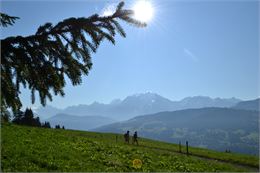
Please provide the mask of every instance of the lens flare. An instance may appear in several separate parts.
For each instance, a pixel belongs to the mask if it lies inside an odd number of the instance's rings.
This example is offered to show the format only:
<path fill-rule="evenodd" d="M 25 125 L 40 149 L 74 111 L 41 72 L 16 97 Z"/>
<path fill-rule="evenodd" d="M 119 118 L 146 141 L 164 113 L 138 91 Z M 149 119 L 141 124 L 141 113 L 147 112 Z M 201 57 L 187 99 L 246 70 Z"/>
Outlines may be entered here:
<path fill-rule="evenodd" d="M 154 9 L 151 2 L 147 0 L 141 0 L 137 1 L 133 8 L 134 13 L 134 17 L 135 19 L 140 21 L 143 22 L 148 22 L 152 19 L 154 11 Z"/>

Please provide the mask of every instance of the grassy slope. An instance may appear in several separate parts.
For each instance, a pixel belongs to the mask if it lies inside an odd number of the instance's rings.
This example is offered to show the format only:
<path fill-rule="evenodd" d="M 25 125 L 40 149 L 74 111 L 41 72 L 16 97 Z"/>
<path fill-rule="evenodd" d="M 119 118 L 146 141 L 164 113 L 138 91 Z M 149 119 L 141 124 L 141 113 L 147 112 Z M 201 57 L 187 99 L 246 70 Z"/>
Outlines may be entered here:
<path fill-rule="evenodd" d="M 140 146 L 136 146 L 124 144 L 122 136 L 118 136 L 118 140 L 116 143 L 116 134 L 110 134 L 88 132 L 67 130 L 46 129 L 4 124 L 1 128 L 1 167 L 2 171 L 65 171 L 72 172 L 108 171 L 112 172 L 119 171 L 126 171 L 130 172 L 135 171 L 176 171 L 180 172 L 189 171 L 205 171 L 209 172 L 214 171 L 250 171 L 251 169 L 226 163 L 220 162 L 213 160 L 202 159 L 195 157 L 177 153 L 178 149 L 177 145 L 145 139 L 139 139 Z M 189 148 L 192 153 L 198 155 L 203 155 L 210 158 L 225 160 L 229 162 L 234 162 L 258 167 L 258 158 L 253 156 L 241 155 L 230 153 L 222 153 L 209 150 L 194 148 Z M 142 168 L 136 169 L 132 166 L 133 159 L 140 159 L 143 163 Z"/>

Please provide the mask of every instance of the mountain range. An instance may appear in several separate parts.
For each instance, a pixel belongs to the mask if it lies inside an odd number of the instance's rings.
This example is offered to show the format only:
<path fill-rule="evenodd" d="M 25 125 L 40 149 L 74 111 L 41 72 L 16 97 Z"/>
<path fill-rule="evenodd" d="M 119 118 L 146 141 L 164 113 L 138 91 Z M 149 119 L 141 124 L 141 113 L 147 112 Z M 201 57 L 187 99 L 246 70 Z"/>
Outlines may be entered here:
<path fill-rule="evenodd" d="M 67 114 L 75 116 L 99 116 L 108 117 L 118 121 L 126 120 L 134 117 L 140 115 L 150 114 L 165 111 L 172 111 L 192 108 L 215 107 L 229 107 L 234 106 L 242 100 L 234 98 L 225 99 L 221 98 L 212 98 L 204 96 L 187 97 L 179 101 L 172 101 L 157 94 L 148 92 L 147 93 L 137 94 L 129 96 L 122 100 L 118 99 L 114 100 L 110 103 L 106 104 L 95 102 L 89 105 L 84 105 L 70 106 L 64 109 L 59 109 L 51 106 L 41 107 L 35 110 L 37 115 L 44 120 L 49 118 L 57 114 Z"/>

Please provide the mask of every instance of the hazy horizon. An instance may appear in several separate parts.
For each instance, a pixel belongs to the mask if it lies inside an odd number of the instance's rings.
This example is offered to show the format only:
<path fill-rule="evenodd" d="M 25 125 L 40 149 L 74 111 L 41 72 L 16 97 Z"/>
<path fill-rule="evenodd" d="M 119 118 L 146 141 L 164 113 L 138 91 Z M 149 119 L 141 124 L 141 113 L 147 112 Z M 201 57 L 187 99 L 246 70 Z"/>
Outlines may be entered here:
<path fill-rule="evenodd" d="M 120 98 L 115 98 L 107 102 L 102 102 L 97 100 L 91 101 L 87 103 L 81 103 L 68 105 L 64 107 L 56 106 L 52 105 L 51 103 L 46 105 L 47 106 L 56 107 L 54 108 L 63 109 L 72 106 L 89 105 L 96 103 L 103 104 L 110 104 L 114 101 L 118 100 L 122 101 L 128 97 L 131 96 L 138 96 L 138 95 L 150 93 L 151 94 L 155 94 L 167 99 L 171 100 L 169 101 L 177 102 L 182 100 L 186 98 L 201 97 L 208 97 L 212 99 L 237 99 L 243 101 L 247 101 L 252 100 L 259 99 L 260 97 L 258 97 L 250 99 L 245 100 L 237 97 L 227 97 L 229 98 L 223 97 L 214 97 L 203 95 L 201 95 L 187 96 L 180 99 L 173 99 L 166 97 L 168 96 L 163 96 L 157 93 L 152 92 L 148 91 L 147 92 L 141 93 L 130 94 L 124 97 Z M 44 106 L 40 105 L 36 107 L 33 107 L 33 109 L 37 109 Z M 24 109 L 26 108 L 25 106 Z"/>

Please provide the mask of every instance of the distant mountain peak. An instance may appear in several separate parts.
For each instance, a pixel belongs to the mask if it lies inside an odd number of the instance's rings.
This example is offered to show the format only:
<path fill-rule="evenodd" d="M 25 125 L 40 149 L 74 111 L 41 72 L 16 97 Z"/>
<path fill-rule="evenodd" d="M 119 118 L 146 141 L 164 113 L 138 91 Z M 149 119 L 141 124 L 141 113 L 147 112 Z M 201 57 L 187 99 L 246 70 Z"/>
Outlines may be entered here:
<path fill-rule="evenodd" d="M 138 101 L 143 101 L 149 103 L 154 103 L 160 100 L 168 101 L 170 102 L 172 101 L 168 99 L 163 97 L 156 93 L 151 92 L 148 92 L 144 93 L 140 93 L 128 96 L 121 102 L 126 103 L 128 103 L 133 101 L 137 102 Z"/>
<path fill-rule="evenodd" d="M 146 93 L 141 93 L 133 95 L 135 97 L 150 98 L 163 98 L 168 99 L 164 97 L 157 93 L 153 92 L 144 92 Z"/>
<path fill-rule="evenodd" d="M 89 105 L 91 106 L 104 105 L 104 103 L 100 103 L 100 102 L 95 101 L 91 104 Z"/>
<path fill-rule="evenodd" d="M 146 96 L 151 97 L 159 96 L 162 97 L 158 94 L 153 92 L 148 91 L 144 93 L 138 93 L 128 96 L 129 97 L 142 97 Z"/>
<path fill-rule="evenodd" d="M 215 98 L 216 99 L 206 96 L 197 96 L 187 97 L 179 101 L 173 101 L 158 94 L 153 92 L 148 91 L 148 92 L 134 94 L 129 96 L 121 100 L 120 99 L 116 99 L 107 104 L 101 103 L 96 101 L 91 104 L 85 105 L 78 105 L 70 106 L 64 109 L 56 109 L 50 106 L 49 109 L 43 109 L 42 111 L 38 111 L 38 114 L 44 116 L 45 119 L 55 115 L 59 113 L 63 113 L 82 116 L 87 115 L 101 115 L 107 117 L 113 118 L 117 120 L 125 120 L 133 117 L 137 115 L 141 115 L 155 113 L 165 111 L 171 111 L 185 109 L 193 108 L 214 107 L 229 107 L 233 106 L 241 100 L 234 98 L 229 99 Z"/>
<path fill-rule="evenodd" d="M 123 101 L 120 99 L 115 99 L 111 101 L 110 104 L 114 105 L 119 104 Z"/>

